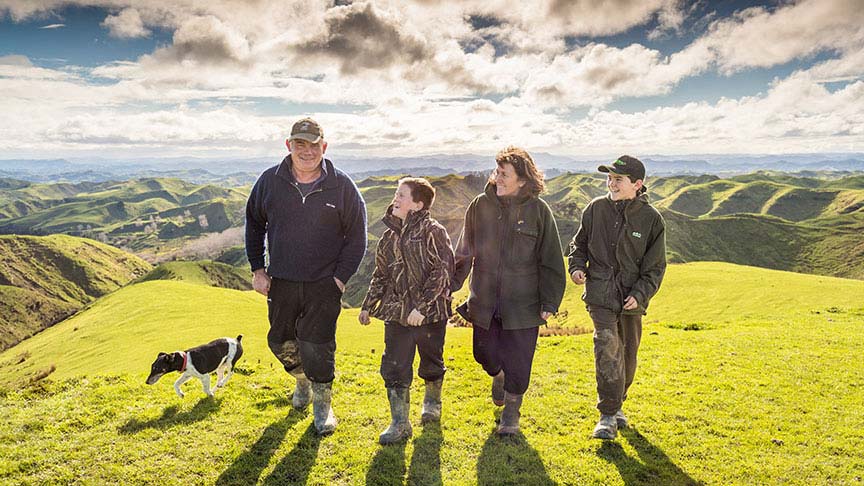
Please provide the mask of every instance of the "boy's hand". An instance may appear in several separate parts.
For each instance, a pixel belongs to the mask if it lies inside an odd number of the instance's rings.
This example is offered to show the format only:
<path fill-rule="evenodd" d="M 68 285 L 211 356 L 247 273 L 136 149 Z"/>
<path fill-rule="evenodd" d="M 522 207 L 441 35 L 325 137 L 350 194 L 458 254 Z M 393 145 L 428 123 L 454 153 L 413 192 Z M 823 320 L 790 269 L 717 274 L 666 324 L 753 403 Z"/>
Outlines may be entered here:
<path fill-rule="evenodd" d="M 413 309 L 407 318 L 407 324 L 410 326 L 418 326 L 422 325 L 423 319 L 424 321 L 425 316 L 415 309 Z"/>
<path fill-rule="evenodd" d="M 546 311 L 541 311 L 540 314 L 540 316 L 543 321 L 547 321 L 550 316 L 552 316 L 553 313 Z"/>
<path fill-rule="evenodd" d="M 628 296 L 625 300 L 624 302 L 623 309 L 626 310 L 633 310 L 637 308 L 638 307 L 638 303 L 636 299 L 632 296 Z"/>
<path fill-rule="evenodd" d="M 333 277 L 336 284 L 340 291 L 340 292 L 344 293 L 345 289 L 345 285 L 341 280 L 334 276 L 335 277 Z"/>
<path fill-rule="evenodd" d="M 358 319 L 362 326 L 363 325 L 369 325 L 370 323 L 370 314 L 368 310 L 361 310 L 361 311 L 358 316 Z"/>
<path fill-rule="evenodd" d="M 584 284 L 586 280 L 586 274 L 581 270 L 575 270 L 575 271 L 571 273 L 571 278 L 574 283 L 580 285 Z"/>

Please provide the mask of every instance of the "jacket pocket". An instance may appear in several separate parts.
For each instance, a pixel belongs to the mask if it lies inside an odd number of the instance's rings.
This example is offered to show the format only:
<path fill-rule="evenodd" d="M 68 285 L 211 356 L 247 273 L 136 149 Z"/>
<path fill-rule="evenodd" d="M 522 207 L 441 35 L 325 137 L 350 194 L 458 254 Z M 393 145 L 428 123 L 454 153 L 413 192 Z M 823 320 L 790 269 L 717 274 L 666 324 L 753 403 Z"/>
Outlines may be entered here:
<path fill-rule="evenodd" d="M 582 298 L 586 304 L 591 305 L 611 308 L 614 297 L 614 281 L 612 269 L 602 268 L 589 268 L 585 289 Z"/>
<path fill-rule="evenodd" d="M 537 259 L 537 251 L 536 249 L 539 233 L 535 228 L 523 228 L 517 227 L 514 232 L 511 249 L 511 262 L 516 263 L 524 263 L 535 262 Z"/>

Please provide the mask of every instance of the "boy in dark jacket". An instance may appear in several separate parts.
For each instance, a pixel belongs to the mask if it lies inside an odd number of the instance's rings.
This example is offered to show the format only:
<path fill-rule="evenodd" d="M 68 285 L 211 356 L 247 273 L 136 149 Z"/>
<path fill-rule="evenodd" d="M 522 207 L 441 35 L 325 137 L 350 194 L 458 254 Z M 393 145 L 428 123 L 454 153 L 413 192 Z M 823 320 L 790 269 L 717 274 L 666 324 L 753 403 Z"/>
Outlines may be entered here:
<path fill-rule="evenodd" d="M 665 242 L 665 223 L 658 211 L 649 204 L 645 191 L 645 168 L 641 161 L 625 154 L 609 165 L 600 166 L 598 170 L 607 174 L 608 194 L 590 201 L 583 213 L 580 227 L 570 243 L 569 270 L 574 283 L 587 285 L 582 297 L 594 324 L 594 347 L 598 402 L 601 417 L 593 433 L 594 438 L 615 439 L 618 428 L 627 427 L 627 419 L 621 408 L 634 378 L 642 329 L 642 319 L 650 300 L 659 288 L 666 269 Z"/>
<path fill-rule="evenodd" d="M 445 368 L 443 358 L 443 349 L 447 321 L 451 314 L 450 284 L 454 269 L 454 256 L 447 230 L 429 215 L 436 191 L 427 180 L 420 178 L 404 178 L 399 181 L 395 197 L 382 220 L 387 227 L 376 249 L 375 269 L 359 315 L 360 324 L 369 325 L 370 315 L 385 321 L 385 350 L 382 358 L 380 371 L 385 383 L 393 421 L 379 437 L 380 444 L 390 444 L 402 441 L 412 435 L 412 428 L 408 419 L 410 400 L 409 391 L 412 380 L 412 367 L 416 348 L 420 356 L 419 376 L 425 380 L 426 386 L 421 417 L 424 422 L 440 420 L 441 410 L 441 390 Z"/>

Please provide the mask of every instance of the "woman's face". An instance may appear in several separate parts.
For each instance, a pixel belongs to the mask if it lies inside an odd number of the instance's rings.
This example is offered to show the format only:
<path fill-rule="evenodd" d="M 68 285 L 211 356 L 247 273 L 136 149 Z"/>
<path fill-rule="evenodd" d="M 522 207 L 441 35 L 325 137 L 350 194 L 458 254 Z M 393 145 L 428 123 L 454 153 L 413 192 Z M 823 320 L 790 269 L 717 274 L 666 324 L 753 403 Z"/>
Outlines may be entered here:
<path fill-rule="evenodd" d="M 505 163 L 496 167 L 494 174 L 494 178 L 496 187 L 496 194 L 499 196 L 516 196 L 520 190 L 527 182 L 518 176 L 512 164 Z"/>

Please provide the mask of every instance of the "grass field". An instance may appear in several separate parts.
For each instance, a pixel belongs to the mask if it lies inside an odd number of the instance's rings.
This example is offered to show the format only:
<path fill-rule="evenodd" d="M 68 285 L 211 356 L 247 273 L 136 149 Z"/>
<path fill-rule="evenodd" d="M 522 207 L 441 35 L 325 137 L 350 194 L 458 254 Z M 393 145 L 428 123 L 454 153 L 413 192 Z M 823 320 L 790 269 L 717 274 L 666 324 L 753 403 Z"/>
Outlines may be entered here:
<path fill-rule="evenodd" d="M 634 426 L 610 443 L 589 439 L 596 417 L 591 334 L 541 338 L 522 415 L 523 435 L 508 441 L 493 436 L 495 412 L 488 395 L 489 379 L 472 359 L 470 329 L 448 329 L 443 419 L 440 425 L 419 426 L 422 383 L 415 382 L 412 392 L 414 438 L 401 446 L 379 447 L 377 437 L 390 420 L 378 367 L 384 342 L 381 322 L 362 328 L 356 321 L 356 310 L 345 310 L 339 324 L 334 409 L 341 422 L 334 435 L 319 439 L 313 432 L 310 413 L 291 410 L 289 380 L 266 348 L 266 310 L 263 297 L 256 294 L 170 281 L 146 282 L 127 287 L 92 304 L 87 310 L 0 355 L 0 417 L 0 484 L 505 484 L 861 484 L 864 473 L 864 372 L 859 363 L 864 341 L 864 282 L 774 271 L 717 263 L 672 265 L 646 319 L 638 374 L 625 408 Z M 191 346 L 219 336 L 243 333 L 246 353 L 232 381 L 212 399 L 205 398 L 196 379 L 185 384 L 186 399 L 174 395 L 171 375 L 150 388 L 143 383 L 155 353 Z M 578 301 L 578 288 L 569 284 L 564 307 L 567 326 L 591 327 Z M 56 370 L 46 379 L 22 389 L 12 386 L 52 367 Z"/>

